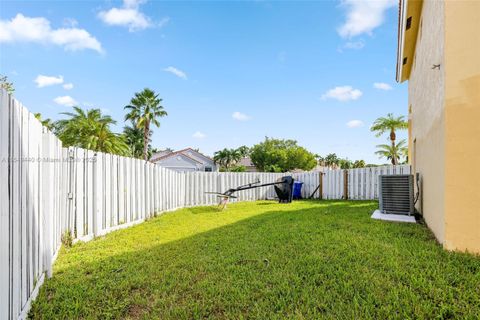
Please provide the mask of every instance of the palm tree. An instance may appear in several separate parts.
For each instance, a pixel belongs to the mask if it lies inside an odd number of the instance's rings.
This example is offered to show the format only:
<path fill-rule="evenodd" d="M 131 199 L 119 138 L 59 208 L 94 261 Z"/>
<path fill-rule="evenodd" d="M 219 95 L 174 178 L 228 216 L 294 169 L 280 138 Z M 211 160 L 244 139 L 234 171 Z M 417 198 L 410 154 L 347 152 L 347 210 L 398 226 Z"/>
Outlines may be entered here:
<path fill-rule="evenodd" d="M 341 169 L 351 169 L 353 166 L 353 162 L 347 159 L 339 159 L 338 164 Z"/>
<path fill-rule="evenodd" d="M 356 160 L 355 162 L 354 160 L 353 167 L 354 168 L 364 168 L 366 165 L 364 160 Z"/>
<path fill-rule="evenodd" d="M 230 149 L 230 155 L 231 165 L 235 165 L 238 161 L 240 161 L 245 153 L 241 150 L 243 149 Z"/>
<path fill-rule="evenodd" d="M 219 164 L 221 167 L 226 168 L 227 168 L 230 161 L 230 153 L 229 149 L 225 148 L 223 150 L 217 151 L 214 154 L 213 161 L 214 159 L 215 164 Z"/>
<path fill-rule="evenodd" d="M 405 139 L 401 140 L 396 144 L 390 144 L 392 145 L 385 144 L 377 145 L 378 151 L 374 152 L 381 157 L 379 158 L 386 158 L 391 161 L 392 165 L 398 164 L 398 160 L 402 157 L 406 157 L 408 153 L 408 149 L 406 145 L 406 140 Z"/>
<path fill-rule="evenodd" d="M 162 99 L 158 97 L 159 95 L 149 88 L 145 88 L 143 91 L 135 93 L 134 97 L 130 100 L 130 105 L 124 107 L 129 111 L 125 117 L 125 121 L 129 120 L 135 123 L 136 127 L 143 130 L 143 152 L 144 160 L 148 160 L 148 144 L 150 137 L 150 125 L 152 124 L 160 128 L 160 123 L 158 119 L 167 115 L 167 113 L 161 105 Z"/>
<path fill-rule="evenodd" d="M 376 132 L 376 136 L 379 137 L 385 133 L 389 132 L 390 135 L 389 138 L 391 142 L 391 150 L 395 150 L 396 130 L 403 130 L 408 129 L 408 122 L 406 121 L 404 116 L 395 117 L 392 113 L 388 113 L 386 117 L 381 117 L 375 120 L 371 128 L 371 132 Z M 393 157 L 392 160 L 392 164 L 394 165 L 398 164 L 398 158 Z"/>
<path fill-rule="evenodd" d="M 49 130 L 52 131 L 54 130 L 54 122 L 49 118 L 42 120 L 42 116 L 41 113 L 34 113 L 34 117 L 41 122 L 41 124 Z"/>
<path fill-rule="evenodd" d="M 217 151 L 214 153 L 214 157 L 213 159 L 216 164 L 218 164 L 227 171 L 234 165 L 242 158 L 242 154 L 240 150 L 236 149 L 230 149 L 224 148 L 223 150 Z"/>
<path fill-rule="evenodd" d="M 314 154 L 314 156 L 317 161 L 318 165 L 323 166 L 325 166 L 325 158 L 318 154 Z"/>
<path fill-rule="evenodd" d="M 236 149 L 236 150 L 240 155 L 241 158 L 244 158 L 249 156 L 250 152 L 250 148 L 244 145 Z"/>
<path fill-rule="evenodd" d="M 143 156 L 144 139 L 143 130 L 139 128 L 132 124 L 131 126 L 129 125 L 125 126 L 123 130 L 123 134 L 124 138 L 130 149 L 131 156 L 137 158 L 142 158 Z M 151 135 L 151 130 L 150 133 Z"/>
<path fill-rule="evenodd" d="M 128 146 L 121 135 L 116 134 L 111 131 L 110 126 L 116 123 L 109 115 L 102 115 L 100 109 L 83 110 L 79 107 L 73 107 L 74 112 L 61 113 L 68 116 L 70 118 L 55 122 L 56 133 L 65 146 L 75 146 L 96 151 L 125 155 L 129 155 L 129 150 Z"/>
<path fill-rule="evenodd" d="M 324 159 L 324 162 L 327 167 L 334 167 L 339 165 L 340 160 L 336 154 L 335 153 L 331 153 L 331 154 L 326 155 Z"/>

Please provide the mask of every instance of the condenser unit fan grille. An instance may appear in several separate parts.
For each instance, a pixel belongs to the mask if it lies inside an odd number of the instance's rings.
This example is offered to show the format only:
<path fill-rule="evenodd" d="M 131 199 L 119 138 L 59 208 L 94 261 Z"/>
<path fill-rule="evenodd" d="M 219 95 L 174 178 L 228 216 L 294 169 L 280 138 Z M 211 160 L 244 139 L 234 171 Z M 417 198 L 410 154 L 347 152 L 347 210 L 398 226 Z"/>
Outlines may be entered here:
<path fill-rule="evenodd" d="M 410 215 L 414 213 L 414 192 L 413 175 L 379 175 L 379 200 L 380 210 L 382 213 L 395 214 L 406 214 Z"/>

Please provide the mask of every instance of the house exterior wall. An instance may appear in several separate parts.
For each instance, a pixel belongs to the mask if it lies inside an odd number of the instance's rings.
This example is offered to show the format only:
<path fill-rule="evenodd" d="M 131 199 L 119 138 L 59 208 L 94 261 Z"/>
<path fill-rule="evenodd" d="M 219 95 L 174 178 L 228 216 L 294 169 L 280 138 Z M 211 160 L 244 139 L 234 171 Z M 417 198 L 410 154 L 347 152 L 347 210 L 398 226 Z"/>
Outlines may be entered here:
<path fill-rule="evenodd" d="M 202 168 L 202 164 L 196 162 L 180 154 L 179 154 L 156 161 L 155 164 L 172 170 L 181 171 L 200 171 Z"/>
<path fill-rule="evenodd" d="M 445 129 L 445 230 L 445 248 L 453 250 L 465 250 L 480 253 L 480 173 L 476 168 L 480 162 L 480 14 L 480 1 L 446 1 L 445 6 Z"/>
<path fill-rule="evenodd" d="M 186 150 L 188 151 L 183 152 L 190 157 L 202 163 L 203 163 L 203 168 L 207 167 L 211 167 L 212 169 L 212 171 L 217 171 L 216 165 L 215 164 L 213 160 L 201 155 L 196 152 L 191 150 Z"/>
<path fill-rule="evenodd" d="M 153 161 L 156 164 L 169 169 L 179 171 L 206 171 L 206 168 L 210 168 L 213 172 L 217 171 L 213 160 L 209 160 L 208 158 L 198 156 L 194 157 L 187 153 L 186 155 L 182 153 L 177 153 L 162 159 Z"/>
<path fill-rule="evenodd" d="M 410 126 L 409 133 L 410 159 L 414 173 L 419 172 L 421 176 L 422 188 L 421 196 L 416 206 L 423 215 L 426 222 L 435 235 L 439 242 L 443 243 L 445 239 L 445 204 L 443 200 L 445 195 L 445 103 L 444 99 L 445 73 L 442 67 L 444 63 L 444 1 L 424 1 L 416 44 L 415 55 L 409 79 L 409 118 Z M 441 64 L 440 69 L 432 69 L 433 64 Z"/>
<path fill-rule="evenodd" d="M 415 46 L 415 55 L 409 77 L 409 112 L 410 132 L 409 139 L 410 159 L 414 172 L 420 172 L 422 179 L 422 195 L 416 207 L 423 215 L 427 224 L 446 249 L 480 253 L 480 211 L 478 203 L 480 196 L 480 172 L 474 168 L 480 161 L 480 77 L 480 1 L 423 1 L 423 5 L 419 29 Z M 441 67 L 432 69 L 433 65 Z"/>

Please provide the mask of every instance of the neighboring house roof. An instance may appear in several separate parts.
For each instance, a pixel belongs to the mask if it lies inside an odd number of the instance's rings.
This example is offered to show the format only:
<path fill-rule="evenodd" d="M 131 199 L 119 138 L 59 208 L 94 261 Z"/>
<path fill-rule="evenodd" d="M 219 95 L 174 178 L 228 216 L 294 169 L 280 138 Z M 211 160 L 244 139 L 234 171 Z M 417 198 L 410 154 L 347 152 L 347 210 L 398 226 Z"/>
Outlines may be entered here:
<path fill-rule="evenodd" d="M 202 162 L 186 154 L 186 151 L 191 151 L 201 156 L 209 161 L 213 161 L 212 159 L 196 151 L 191 148 L 187 148 L 173 152 L 167 154 L 151 160 L 153 162 L 157 162 L 161 160 L 173 157 L 179 155 L 186 157 L 198 163 L 202 164 Z"/>
<path fill-rule="evenodd" d="M 174 156 L 175 157 L 170 157 L 164 158 L 161 160 L 159 161 L 166 160 L 173 158 L 183 158 L 184 160 L 185 161 L 190 162 L 196 166 L 201 165 L 203 165 L 203 163 L 199 161 L 198 160 L 181 153 L 179 153 Z M 167 166 L 168 168 L 168 165 Z"/>
<path fill-rule="evenodd" d="M 175 153 L 173 152 L 168 155 L 158 158 L 154 160 L 152 160 L 152 162 L 156 162 L 170 158 L 172 158 L 178 156 L 184 157 L 189 159 L 197 163 L 202 164 L 202 162 L 198 161 L 198 160 L 191 157 L 185 154 L 181 153 Z"/>
<path fill-rule="evenodd" d="M 396 78 L 397 82 L 402 82 L 409 79 L 410 73 L 414 58 L 417 38 L 422 10 L 423 0 L 400 0 L 399 3 L 398 37 L 397 58 Z"/>
<path fill-rule="evenodd" d="M 195 150 L 191 148 L 188 148 L 184 149 L 179 152 L 184 153 L 188 151 L 189 151 L 194 153 L 202 158 L 203 158 L 209 161 L 213 161 L 213 159 Z"/>
<path fill-rule="evenodd" d="M 255 167 L 255 165 L 254 165 L 249 157 L 244 157 L 246 158 L 242 158 L 239 162 L 239 164 L 244 166 L 247 167 Z"/>
<path fill-rule="evenodd" d="M 173 152 L 174 151 L 166 150 L 162 150 L 153 154 L 152 155 L 150 159 L 151 162 L 155 161 L 159 158 L 169 154 Z"/>

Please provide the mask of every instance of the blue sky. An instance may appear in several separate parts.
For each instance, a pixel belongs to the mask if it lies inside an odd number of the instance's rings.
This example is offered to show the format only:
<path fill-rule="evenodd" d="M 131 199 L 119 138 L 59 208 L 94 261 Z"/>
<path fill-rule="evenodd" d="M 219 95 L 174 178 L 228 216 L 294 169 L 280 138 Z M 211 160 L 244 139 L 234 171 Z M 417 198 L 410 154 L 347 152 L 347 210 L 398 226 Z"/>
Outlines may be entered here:
<path fill-rule="evenodd" d="M 57 119 L 75 103 L 83 107 L 100 108 L 118 121 L 117 132 L 123 127 L 124 107 L 135 92 L 148 87 L 158 92 L 169 115 L 161 120 L 161 128 L 154 128 L 153 145 L 159 148 L 197 147 L 208 155 L 225 147 L 250 146 L 262 140 L 265 136 L 294 139 L 313 152 L 324 155 L 333 152 L 353 160 L 364 159 L 370 163 L 386 163 L 374 156 L 375 144 L 386 143 L 386 138 L 376 138 L 368 129 L 377 117 L 392 112 L 399 115 L 407 113 L 407 87 L 395 82 L 397 23 L 396 1 L 363 1 L 273 2 L 263 1 L 243 2 L 219 1 L 173 2 L 127 0 L 117 1 L 2 1 L 0 5 L 0 73 L 7 75 L 15 85 L 17 98 L 33 112 L 40 112 L 46 117 Z M 406 138 L 406 133 L 401 133 L 399 138 Z"/>

